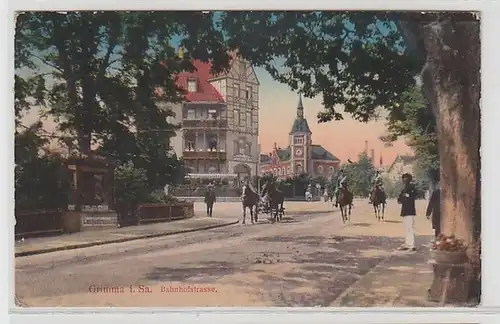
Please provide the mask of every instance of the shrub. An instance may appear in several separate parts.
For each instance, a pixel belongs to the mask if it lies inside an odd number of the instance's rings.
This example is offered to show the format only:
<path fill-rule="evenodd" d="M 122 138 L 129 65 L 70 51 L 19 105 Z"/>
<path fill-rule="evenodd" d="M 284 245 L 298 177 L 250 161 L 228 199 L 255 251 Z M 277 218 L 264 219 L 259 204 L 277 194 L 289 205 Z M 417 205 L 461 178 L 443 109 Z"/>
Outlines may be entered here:
<path fill-rule="evenodd" d="M 149 199 L 150 193 L 147 180 L 146 170 L 137 168 L 135 168 L 133 162 L 129 162 L 117 167 L 114 171 L 114 175 L 115 197 L 117 204 L 135 205 L 141 202 L 145 202 Z"/>
<path fill-rule="evenodd" d="M 172 203 L 178 203 L 179 201 L 178 199 L 170 195 L 166 195 L 164 191 L 162 190 L 155 190 L 148 195 L 148 201 L 144 202 L 151 203 L 156 203 L 160 204 L 163 203 L 167 204 Z"/>
<path fill-rule="evenodd" d="M 58 155 L 48 154 L 42 156 L 38 156 L 22 161 L 16 161 L 15 172 L 15 207 L 19 210 L 35 210 L 46 209 L 67 208 L 69 192 L 70 174 L 63 164 L 63 160 Z"/>

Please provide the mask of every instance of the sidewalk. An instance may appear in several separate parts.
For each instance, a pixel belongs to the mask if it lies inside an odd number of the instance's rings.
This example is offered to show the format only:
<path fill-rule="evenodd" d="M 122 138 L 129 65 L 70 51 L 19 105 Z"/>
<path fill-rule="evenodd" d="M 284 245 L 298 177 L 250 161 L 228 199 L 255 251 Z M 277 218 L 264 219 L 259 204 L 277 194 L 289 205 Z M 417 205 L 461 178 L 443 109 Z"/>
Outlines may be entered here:
<path fill-rule="evenodd" d="M 426 201 L 416 201 L 417 215 L 415 219 L 415 225 L 417 252 L 402 252 L 380 247 L 378 254 L 386 254 L 385 259 L 346 290 L 329 306 L 334 307 L 435 307 L 440 305 L 427 300 L 427 292 L 433 280 L 432 267 L 427 263 L 430 252 L 430 242 L 433 237 L 430 222 L 425 218 L 424 213 L 426 205 Z M 386 212 L 386 223 L 375 224 L 371 214 L 367 219 L 361 220 L 373 224 L 368 227 L 345 227 L 343 233 L 357 237 L 368 236 L 375 236 L 386 242 L 391 242 L 388 246 L 396 247 L 403 243 L 403 230 L 401 220 L 399 216 L 399 205 L 390 203 Z"/>
<path fill-rule="evenodd" d="M 114 243 L 118 243 L 141 239 L 151 238 L 176 234 L 198 231 L 231 225 L 238 223 L 237 217 L 221 219 L 221 218 L 194 217 L 188 219 L 162 223 L 97 230 L 91 230 L 70 234 L 65 234 L 58 236 L 26 239 L 22 242 L 16 241 L 15 246 L 15 256 L 19 257 L 65 250 L 70 250 Z"/>
<path fill-rule="evenodd" d="M 427 290 L 429 289 L 433 279 L 433 275 L 431 267 L 427 262 L 429 258 L 429 246 L 421 246 L 417 252 L 394 252 L 386 259 L 365 275 L 335 300 L 330 306 L 335 307 L 435 307 L 439 306 L 438 304 L 427 300 Z M 429 237 L 419 237 L 421 241 Z"/>
<path fill-rule="evenodd" d="M 90 230 L 72 234 L 65 234 L 58 236 L 25 239 L 23 242 L 16 241 L 15 246 L 15 256 L 19 257 L 65 250 L 69 250 L 88 247 L 157 237 L 190 232 L 203 230 L 237 224 L 242 214 L 241 202 L 226 202 L 216 203 L 214 210 L 214 217 L 210 218 L 206 217 L 206 207 L 204 203 L 196 202 L 194 206 L 195 216 L 189 219 L 145 225 L 95 230 Z M 331 204 L 322 202 L 287 202 L 286 209 L 286 215 L 315 214 L 332 212 Z"/>

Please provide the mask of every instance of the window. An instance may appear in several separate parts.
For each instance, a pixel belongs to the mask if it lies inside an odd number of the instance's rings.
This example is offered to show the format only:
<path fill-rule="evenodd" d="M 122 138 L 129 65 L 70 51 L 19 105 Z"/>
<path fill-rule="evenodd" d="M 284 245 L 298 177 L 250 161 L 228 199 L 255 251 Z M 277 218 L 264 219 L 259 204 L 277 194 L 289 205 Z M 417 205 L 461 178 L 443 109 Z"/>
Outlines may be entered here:
<path fill-rule="evenodd" d="M 195 110 L 195 119 L 200 120 L 198 119 L 203 119 L 203 111 L 201 109 L 197 108 Z"/>
<path fill-rule="evenodd" d="M 239 83 L 235 83 L 234 85 L 234 89 L 232 90 L 234 90 L 233 95 L 235 98 L 239 97 L 239 93 L 240 87 Z"/>
<path fill-rule="evenodd" d="M 285 171 L 285 167 L 283 167 L 281 171 L 281 173 L 284 177 L 285 173 L 286 175 Z"/>
<path fill-rule="evenodd" d="M 287 168 L 287 174 L 291 174 L 292 172 L 291 173 L 291 168 L 289 165 Z"/>
<path fill-rule="evenodd" d="M 249 156 L 253 155 L 251 153 L 251 143 L 246 143 L 245 146 L 245 154 L 247 155 L 251 155 Z"/>
<path fill-rule="evenodd" d="M 239 126 L 240 124 L 240 117 L 239 112 L 238 110 L 234 110 L 234 124 Z"/>
<path fill-rule="evenodd" d="M 208 147 L 209 151 L 217 151 L 217 137 L 213 135 L 212 135 L 208 137 Z"/>
<path fill-rule="evenodd" d="M 275 169 L 273 169 L 273 173 L 276 177 L 278 175 L 278 171 L 275 167 Z"/>
<path fill-rule="evenodd" d="M 295 137 L 294 140 L 294 144 L 297 145 L 303 145 L 304 143 L 304 138 L 302 137 Z"/>
<path fill-rule="evenodd" d="M 189 151 L 195 151 L 195 141 L 193 140 L 187 140 L 186 143 L 186 150 Z"/>
<path fill-rule="evenodd" d="M 194 120 L 195 118 L 195 110 L 193 109 L 188 109 L 187 114 L 187 119 L 190 120 Z"/>
<path fill-rule="evenodd" d="M 217 111 L 214 109 L 209 109 L 208 112 L 209 119 L 217 119 Z"/>
<path fill-rule="evenodd" d="M 335 170 L 333 166 L 330 166 L 329 169 L 329 174 L 334 174 L 335 172 Z"/>
<path fill-rule="evenodd" d="M 321 166 L 318 166 L 317 170 L 319 174 L 323 174 L 324 171 L 323 166 L 319 165 Z"/>
<path fill-rule="evenodd" d="M 252 87 L 249 85 L 248 84 L 245 96 L 246 99 L 249 100 L 252 98 Z"/>
<path fill-rule="evenodd" d="M 297 164 L 296 167 L 296 173 L 298 174 L 302 174 L 303 172 L 303 168 L 302 164 Z"/>
<path fill-rule="evenodd" d="M 252 127 L 252 116 L 251 112 L 247 112 L 246 115 L 246 126 L 250 128 Z"/>
<path fill-rule="evenodd" d="M 240 66 L 239 64 L 240 71 L 240 75 L 245 76 L 246 76 L 247 65 L 245 61 L 240 61 Z"/>
<path fill-rule="evenodd" d="M 188 92 L 197 92 L 197 83 L 196 79 L 190 79 L 192 80 L 188 80 Z"/>
<path fill-rule="evenodd" d="M 246 114 L 241 114 L 240 117 L 240 121 L 239 126 L 241 127 L 245 127 L 246 125 L 246 119 L 245 121 Z"/>
<path fill-rule="evenodd" d="M 239 154 L 239 142 L 235 140 L 234 143 L 234 151 L 235 153 L 233 154 Z"/>

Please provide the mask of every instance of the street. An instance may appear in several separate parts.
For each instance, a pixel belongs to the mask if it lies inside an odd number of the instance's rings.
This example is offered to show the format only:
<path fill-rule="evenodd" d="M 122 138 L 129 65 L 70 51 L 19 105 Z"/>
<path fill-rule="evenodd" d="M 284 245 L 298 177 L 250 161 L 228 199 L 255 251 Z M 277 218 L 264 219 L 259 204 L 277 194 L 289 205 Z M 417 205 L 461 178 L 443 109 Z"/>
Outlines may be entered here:
<path fill-rule="evenodd" d="M 285 216 L 283 223 L 271 224 L 263 221 L 255 225 L 236 225 L 203 231 L 52 253 L 16 258 L 16 297 L 26 305 L 42 307 L 70 306 L 132 306 L 330 306 L 348 288 L 382 261 L 388 258 L 402 242 L 402 226 L 399 215 L 399 206 L 392 199 L 388 204 L 385 223 L 379 223 L 375 220 L 372 207 L 365 200 L 355 202 L 350 225 L 343 226 L 338 209 L 328 213 L 307 214 L 307 202 L 303 214 Z M 416 226 L 417 242 L 425 243 L 431 233 L 430 224 L 423 215 L 425 201 L 418 201 Z M 234 208 L 234 219 L 242 213 Z M 215 211 L 225 209 L 220 203 Z M 316 207 L 325 202 L 313 202 Z M 228 206 L 225 213 L 232 208 Z"/>

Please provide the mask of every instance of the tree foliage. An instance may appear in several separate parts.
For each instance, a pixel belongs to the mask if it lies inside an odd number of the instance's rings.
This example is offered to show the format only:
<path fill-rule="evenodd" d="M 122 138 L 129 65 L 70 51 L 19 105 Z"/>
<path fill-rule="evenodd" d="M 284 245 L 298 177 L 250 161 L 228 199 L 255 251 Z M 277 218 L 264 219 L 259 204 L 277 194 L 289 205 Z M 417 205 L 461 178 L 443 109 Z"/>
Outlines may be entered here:
<path fill-rule="evenodd" d="M 381 106 L 391 110 L 397 110 L 403 92 L 414 84 L 414 78 L 421 68 L 421 63 L 407 51 L 402 36 L 393 19 L 388 13 L 378 12 L 325 12 L 228 12 L 223 15 L 222 22 L 228 36 L 228 46 L 238 49 L 242 56 L 263 67 L 277 80 L 288 85 L 294 90 L 300 90 L 306 97 L 323 96 L 324 111 L 318 114 L 319 121 L 323 122 L 342 118 L 337 105 L 342 105 L 344 110 L 360 121 L 367 121 L 376 116 L 376 109 Z"/>
<path fill-rule="evenodd" d="M 419 168 L 424 171 L 423 177 L 429 178 L 429 174 L 432 174 L 439 170 L 439 152 L 436 120 L 430 107 L 424 98 L 419 86 L 415 86 L 404 93 L 398 111 L 390 114 L 388 118 L 387 128 L 388 134 L 381 138 L 386 144 L 390 144 L 402 137 L 406 139 L 407 144 L 412 148 L 415 154 L 415 161 Z"/>
<path fill-rule="evenodd" d="M 217 72 L 228 66 L 229 57 L 222 42 L 222 34 L 214 28 L 212 16 L 195 12 L 88 12 L 63 13 L 53 12 L 35 12 L 23 13 L 17 17 L 15 46 L 16 68 L 16 115 L 21 116 L 22 112 L 36 104 L 42 106 L 45 114 L 56 119 L 59 133 L 65 135 L 65 144 L 74 145 L 80 153 L 88 154 L 93 144 L 99 144 L 99 153 L 121 162 L 132 161 L 138 166 L 147 170 L 147 176 L 150 186 L 157 188 L 168 182 L 178 182 L 183 173 L 181 162 L 171 153 L 170 140 L 178 127 L 168 122 L 167 118 L 173 115 L 172 111 L 158 107 L 159 102 L 179 102 L 184 94 L 175 85 L 175 75 L 182 71 L 192 71 L 191 58 L 214 61 Z M 177 35 L 189 54 L 182 58 L 177 57 L 175 49 L 168 44 Z"/>
<path fill-rule="evenodd" d="M 15 136 L 15 205 L 17 210 L 26 210 L 49 209 L 65 208 L 67 205 L 69 188 L 69 177 L 63 165 L 61 156 L 49 151 L 46 147 L 48 140 L 40 135 L 42 124 L 39 122 L 21 131 L 16 131 Z"/>
<path fill-rule="evenodd" d="M 352 191 L 355 196 L 368 197 L 371 189 L 371 179 L 375 173 L 375 169 L 371 160 L 365 151 L 359 154 L 359 158 L 357 162 L 347 163 L 342 166 L 345 175 L 347 175 L 347 180 L 349 185 L 349 189 Z"/>

